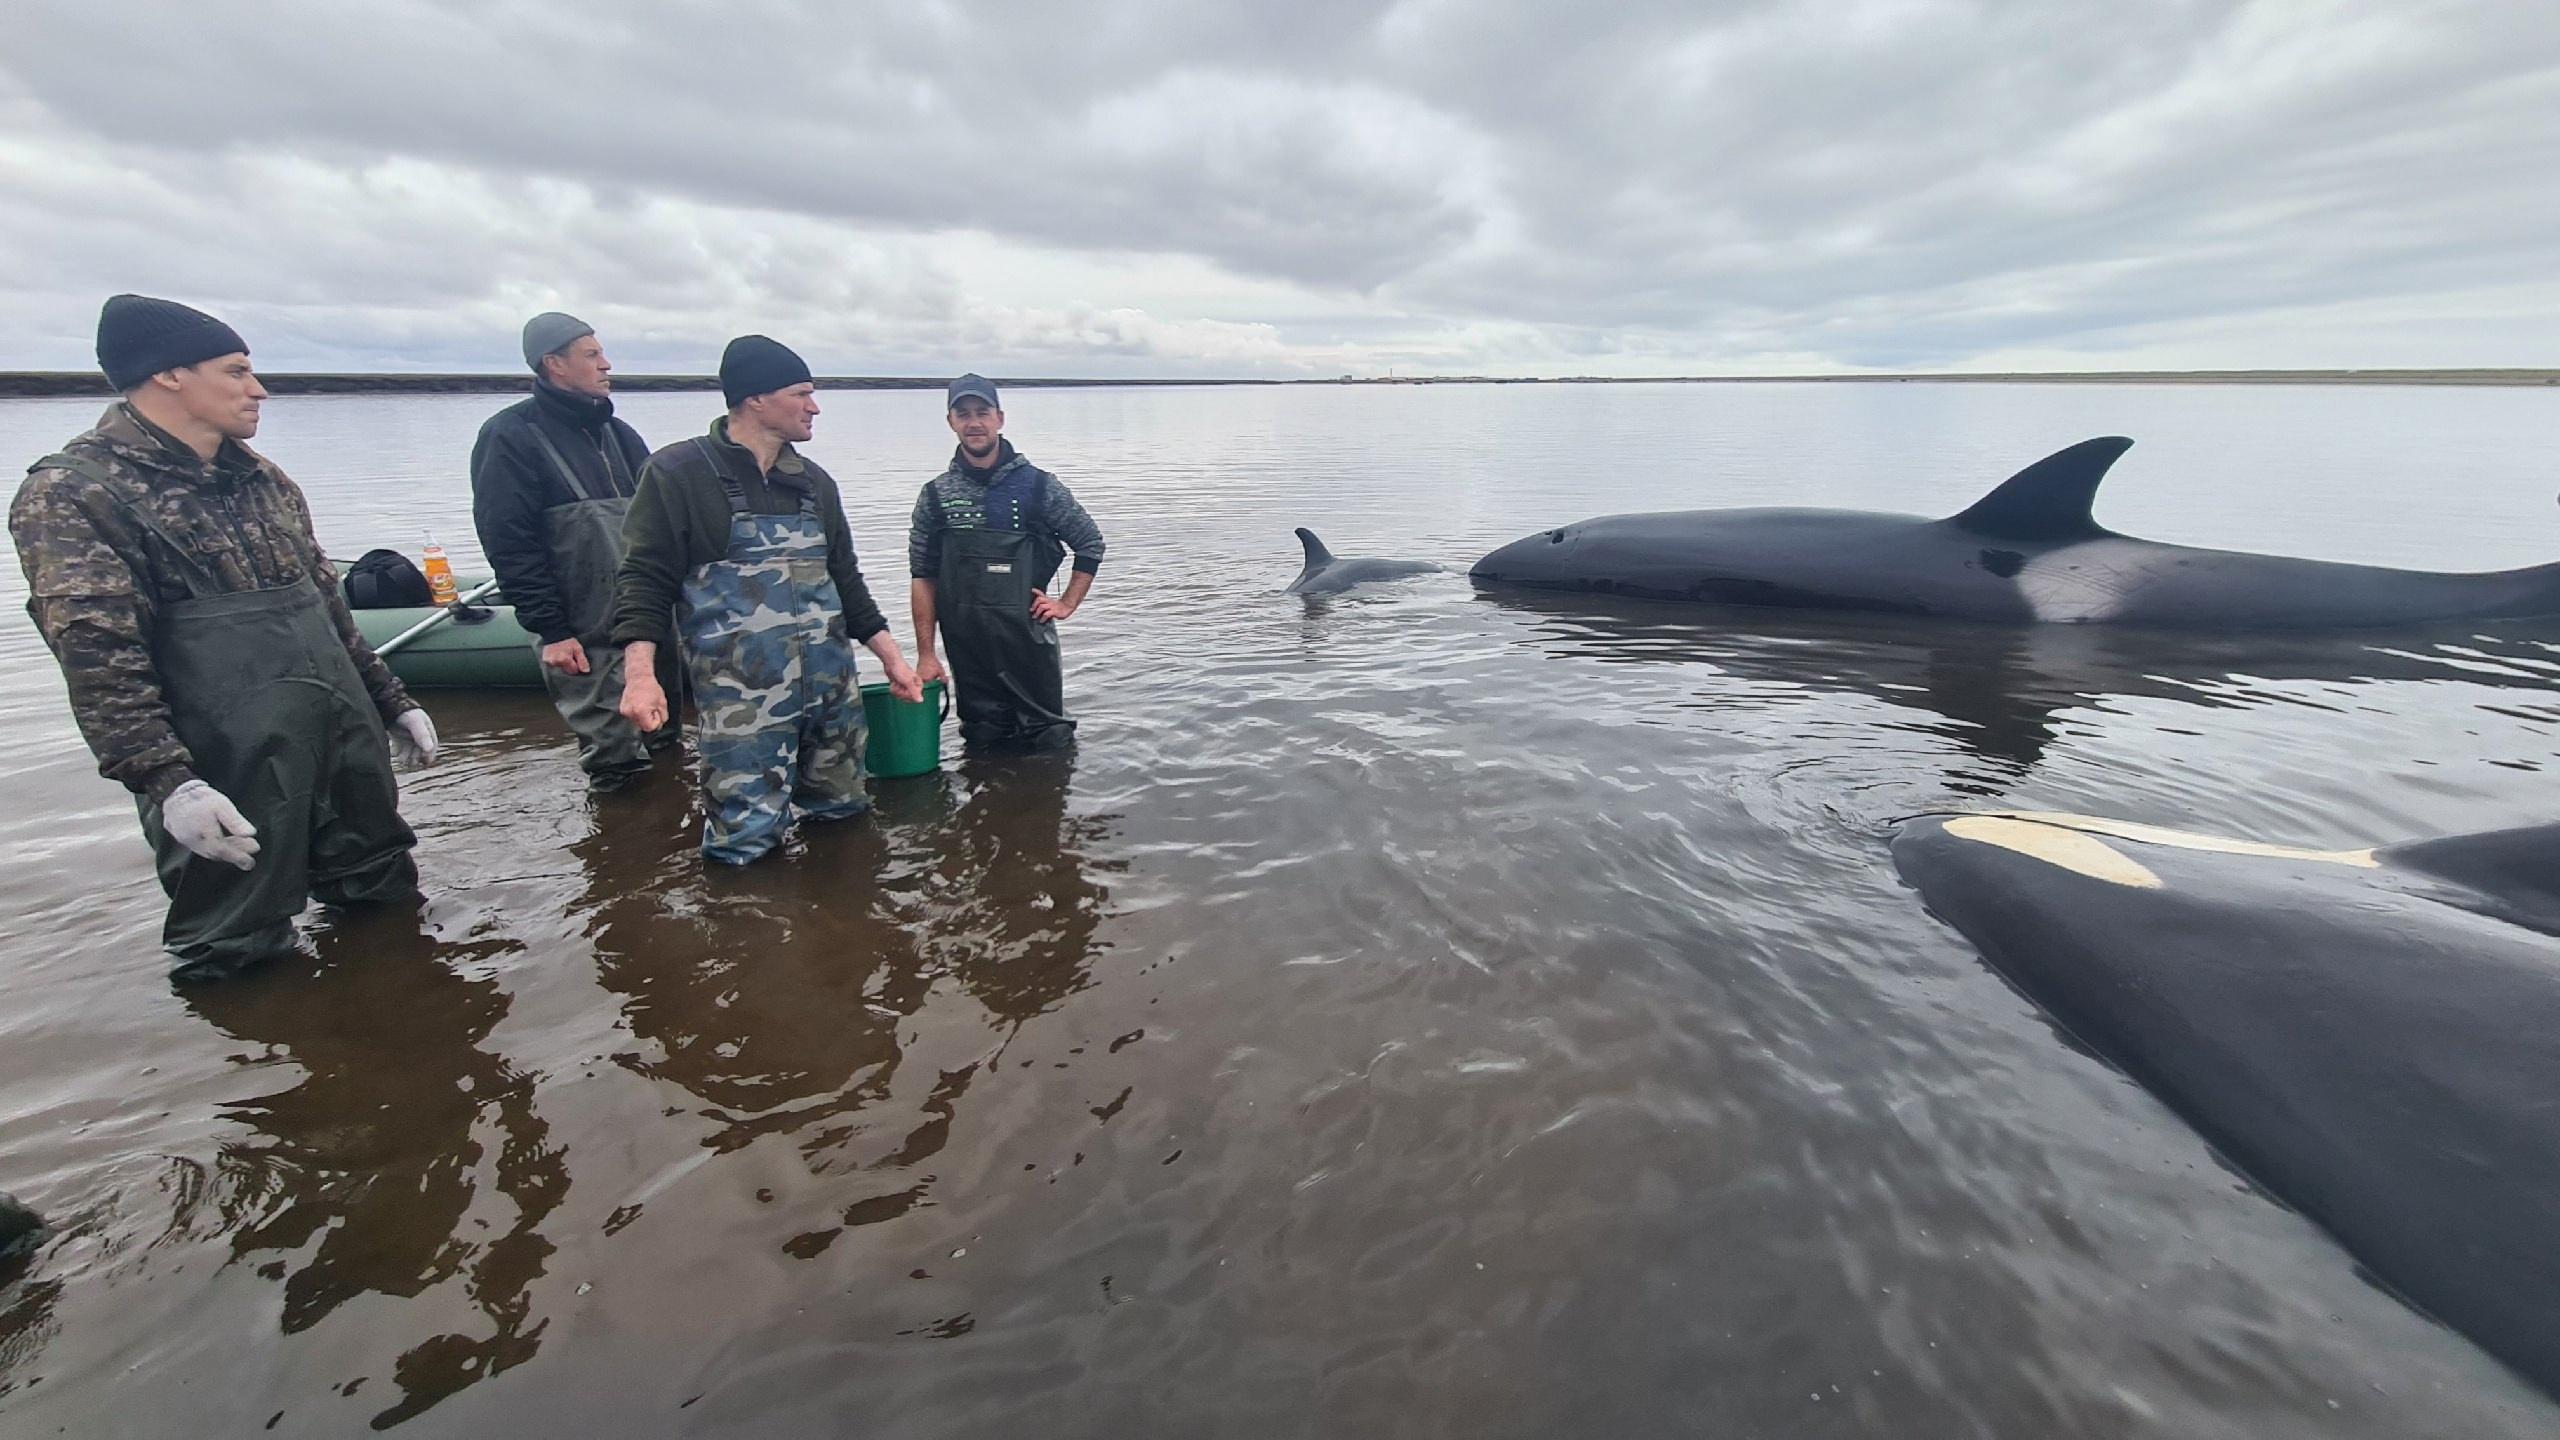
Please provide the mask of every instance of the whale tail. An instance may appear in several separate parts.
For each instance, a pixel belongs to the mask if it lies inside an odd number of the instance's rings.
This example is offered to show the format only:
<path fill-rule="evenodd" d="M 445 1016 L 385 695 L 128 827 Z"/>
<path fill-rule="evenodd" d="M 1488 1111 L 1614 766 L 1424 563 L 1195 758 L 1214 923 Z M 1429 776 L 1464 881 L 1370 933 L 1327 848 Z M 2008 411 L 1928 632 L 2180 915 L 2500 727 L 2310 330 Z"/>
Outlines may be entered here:
<path fill-rule="evenodd" d="M 2097 437 L 2065 448 L 2022 469 L 1952 520 L 1955 525 L 1988 538 L 2034 542 L 2058 542 L 2101 537 L 2110 534 L 2091 515 L 2095 492 L 2112 465 L 2134 443 L 2126 437 Z"/>

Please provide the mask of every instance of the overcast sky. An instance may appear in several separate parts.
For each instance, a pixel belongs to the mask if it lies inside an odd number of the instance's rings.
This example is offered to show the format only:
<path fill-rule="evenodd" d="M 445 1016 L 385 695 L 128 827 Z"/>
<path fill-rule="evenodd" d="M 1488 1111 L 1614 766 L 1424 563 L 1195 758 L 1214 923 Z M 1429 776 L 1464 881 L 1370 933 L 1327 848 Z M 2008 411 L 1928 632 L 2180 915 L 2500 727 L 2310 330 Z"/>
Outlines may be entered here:
<path fill-rule="evenodd" d="M 2560 365 L 2560 0 L 2263 0 L 1617 0 L 902 1 L 626 0 L 595 6 L 489 0 L 11 0 L 0 70 L 0 368 L 87 368 L 101 298 L 127 289 L 189 300 L 234 322 L 265 369 L 508 369 L 525 315 L 556 306 L 588 318 L 625 371 L 708 371 L 726 336 L 759 329 L 798 347 L 822 373 L 1066 375 L 1695 374 L 1931 369 Z"/>

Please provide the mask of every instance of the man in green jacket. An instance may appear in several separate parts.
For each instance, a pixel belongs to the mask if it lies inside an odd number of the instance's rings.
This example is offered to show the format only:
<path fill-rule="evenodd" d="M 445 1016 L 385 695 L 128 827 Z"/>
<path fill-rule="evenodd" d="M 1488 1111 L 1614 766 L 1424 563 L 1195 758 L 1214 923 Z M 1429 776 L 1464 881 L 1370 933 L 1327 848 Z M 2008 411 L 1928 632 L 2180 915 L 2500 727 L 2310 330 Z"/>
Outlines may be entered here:
<path fill-rule="evenodd" d="M 897 697 L 918 700 L 922 689 L 864 584 L 834 479 L 792 447 L 810 440 L 819 410 L 809 369 L 796 353 L 765 336 L 734 339 L 724 351 L 719 372 L 728 412 L 703 435 L 655 451 L 642 470 L 625 529 L 612 640 L 626 648 L 621 713 L 647 733 L 669 723 L 669 700 L 653 669 L 658 648 L 680 641 L 695 693 L 705 815 L 703 855 L 714 862 L 745 865 L 780 845 L 794 811 L 814 821 L 846 818 L 869 808 L 861 760 L 866 733 L 851 644 L 861 642 L 879 657 Z"/>
<path fill-rule="evenodd" d="M 240 336 L 220 320 L 174 302 L 127 294 L 105 302 L 96 339 L 100 365 L 121 396 L 94 428 L 34 465 L 12 504 L 9 523 L 29 585 L 28 611 L 62 667 L 74 716 L 106 776 L 131 790 L 170 903 L 162 933 L 178 982 L 217 979 L 293 947 L 292 922 L 312 898 L 344 906 L 415 899 L 414 835 L 397 814 L 392 752 L 429 764 L 438 750 L 433 724 L 363 640 L 315 538 L 305 497 L 280 469 L 248 448 L 265 397 Z"/>

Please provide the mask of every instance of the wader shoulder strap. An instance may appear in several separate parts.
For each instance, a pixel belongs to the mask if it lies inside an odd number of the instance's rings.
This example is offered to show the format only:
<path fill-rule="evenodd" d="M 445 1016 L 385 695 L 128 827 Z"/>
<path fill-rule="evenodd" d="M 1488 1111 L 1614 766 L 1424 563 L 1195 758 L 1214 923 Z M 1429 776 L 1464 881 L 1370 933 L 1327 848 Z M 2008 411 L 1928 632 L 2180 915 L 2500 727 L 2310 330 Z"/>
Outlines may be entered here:
<path fill-rule="evenodd" d="M 807 478 L 807 464 L 805 460 L 800 462 L 802 466 L 799 488 L 801 496 L 798 514 L 804 518 L 817 518 L 819 512 L 815 496 L 815 482 Z M 765 482 L 770 488 L 774 483 L 769 472 Z"/>
<path fill-rule="evenodd" d="M 620 444 L 614 421 L 609 418 L 599 431 L 599 447 L 604 456 L 609 481 L 616 489 L 616 498 L 627 498 L 636 492 L 636 477 Z"/>
<path fill-rule="evenodd" d="M 538 422 L 533 420 L 528 427 L 536 442 L 548 459 L 559 472 L 574 498 L 578 500 L 593 500 L 606 497 L 595 496 Z"/>
<path fill-rule="evenodd" d="M 116 495 L 116 482 L 110 472 L 93 460 L 66 452 L 56 452 L 36 462 L 29 471 L 53 468 L 67 469 L 99 487 L 106 499 L 138 527 L 154 536 L 176 561 L 191 597 L 207 597 L 224 593 L 220 584 L 188 548 L 184 547 L 150 515 Z"/>
<path fill-rule="evenodd" d="M 1056 545 L 1062 545 L 1049 526 L 1047 509 L 1055 478 L 1052 472 L 1033 466 L 1034 476 L 1026 509 L 1027 527 Z"/>
<path fill-rule="evenodd" d="M 717 452 L 706 436 L 695 436 L 693 442 L 724 491 L 733 515 L 748 513 L 748 507 L 741 487 L 719 464 Z"/>

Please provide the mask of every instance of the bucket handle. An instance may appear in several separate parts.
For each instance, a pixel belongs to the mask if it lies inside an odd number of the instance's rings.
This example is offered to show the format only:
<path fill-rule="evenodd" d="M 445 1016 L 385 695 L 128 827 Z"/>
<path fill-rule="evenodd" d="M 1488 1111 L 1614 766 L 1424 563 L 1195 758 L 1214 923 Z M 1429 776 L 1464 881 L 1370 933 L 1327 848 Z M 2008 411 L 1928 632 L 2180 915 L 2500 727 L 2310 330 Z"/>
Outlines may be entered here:
<path fill-rule="evenodd" d="M 941 685 L 940 700 L 940 709 L 937 718 L 937 726 L 947 721 L 950 716 L 953 702 L 951 684 L 947 680 L 927 683 Z M 876 690 L 882 688 L 878 684 L 861 687 L 865 690 Z"/>

